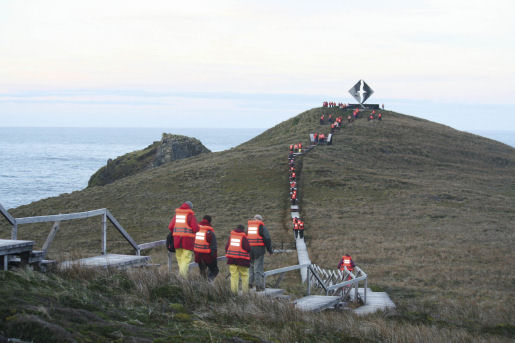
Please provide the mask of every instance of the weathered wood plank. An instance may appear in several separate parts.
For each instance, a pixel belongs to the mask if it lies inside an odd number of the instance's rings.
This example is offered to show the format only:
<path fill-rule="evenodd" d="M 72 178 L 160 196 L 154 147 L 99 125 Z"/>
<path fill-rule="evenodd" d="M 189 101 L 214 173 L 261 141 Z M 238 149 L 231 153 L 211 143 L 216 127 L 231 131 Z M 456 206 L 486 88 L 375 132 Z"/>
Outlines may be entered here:
<path fill-rule="evenodd" d="M 42 250 L 46 253 L 48 250 L 48 248 L 52 242 L 58 230 L 59 230 L 60 222 L 55 222 L 47 238 L 42 247 Z"/>
<path fill-rule="evenodd" d="M 74 265 L 78 265 L 84 267 L 97 267 L 106 268 L 110 267 L 117 268 L 122 268 L 132 266 L 139 266 L 143 265 L 148 264 L 151 260 L 149 256 L 126 255 L 112 254 L 103 255 L 86 258 L 81 259 L 73 261 L 64 261 L 60 266 L 61 268 L 66 269 L 71 267 Z"/>
<path fill-rule="evenodd" d="M 311 295 L 295 300 L 295 307 L 301 310 L 306 311 L 320 311 L 333 306 L 337 305 L 340 301 L 340 296 L 327 296 L 315 295 Z"/>
<path fill-rule="evenodd" d="M 98 209 L 95 210 L 83 212 L 64 214 L 50 215 L 30 217 L 16 218 L 16 222 L 19 226 L 19 224 L 25 224 L 47 222 L 66 221 L 68 220 L 83 219 L 103 215 L 107 209 Z"/>
<path fill-rule="evenodd" d="M 11 225 L 15 225 L 16 224 L 16 220 L 0 203 L 0 212 L 4 217 Z"/>
<path fill-rule="evenodd" d="M 137 252 L 139 255 L 139 247 L 138 245 L 126 231 L 111 213 L 109 210 L 106 210 L 106 215 L 109 220 L 122 235 L 133 247 Z"/>
<path fill-rule="evenodd" d="M 157 241 L 151 242 L 139 244 L 139 247 L 140 251 L 166 245 L 166 240 L 161 240 Z"/>
<path fill-rule="evenodd" d="M 0 255 L 6 255 L 26 252 L 30 252 L 32 250 L 34 243 L 34 241 L 22 240 L 8 240 L 0 239 Z"/>

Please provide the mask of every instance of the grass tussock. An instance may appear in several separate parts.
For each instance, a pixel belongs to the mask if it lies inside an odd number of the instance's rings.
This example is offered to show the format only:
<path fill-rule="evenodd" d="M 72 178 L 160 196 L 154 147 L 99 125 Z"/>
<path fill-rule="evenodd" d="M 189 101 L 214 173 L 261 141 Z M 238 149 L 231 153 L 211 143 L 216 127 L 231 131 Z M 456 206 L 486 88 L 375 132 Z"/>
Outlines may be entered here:
<path fill-rule="evenodd" d="M 197 342 L 436 342 L 503 341 L 502 336 L 489 334 L 478 338 L 469 330 L 448 324 L 437 325 L 433 323 L 402 318 L 396 312 L 380 313 L 364 318 L 357 317 L 350 312 L 328 311 L 321 313 L 309 313 L 297 311 L 289 301 L 272 299 L 252 294 L 234 296 L 229 289 L 229 281 L 221 277 L 211 284 L 193 274 L 188 280 L 169 273 L 163 268 L 134 269 L 124 271 L 75 268 L 67 270 L 44 274 L 25 269 L 0 274 L 0 312 L 2 316 L 0 323 L 0 336 L 43 342 L 163 342 L 172 341 Z"/>

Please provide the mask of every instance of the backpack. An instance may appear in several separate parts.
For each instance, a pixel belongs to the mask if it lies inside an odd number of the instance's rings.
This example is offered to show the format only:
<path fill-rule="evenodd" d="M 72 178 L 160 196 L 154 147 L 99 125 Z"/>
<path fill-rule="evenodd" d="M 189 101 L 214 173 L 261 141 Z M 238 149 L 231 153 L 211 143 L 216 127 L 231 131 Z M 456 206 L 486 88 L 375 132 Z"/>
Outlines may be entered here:
<path fill-rule="evenodd" d="M 175 252 L 174 241 L 173 237 L 172 232 L 169 232 L 169 233 L 166 238 L 166 247 L 169 252 Z"/>

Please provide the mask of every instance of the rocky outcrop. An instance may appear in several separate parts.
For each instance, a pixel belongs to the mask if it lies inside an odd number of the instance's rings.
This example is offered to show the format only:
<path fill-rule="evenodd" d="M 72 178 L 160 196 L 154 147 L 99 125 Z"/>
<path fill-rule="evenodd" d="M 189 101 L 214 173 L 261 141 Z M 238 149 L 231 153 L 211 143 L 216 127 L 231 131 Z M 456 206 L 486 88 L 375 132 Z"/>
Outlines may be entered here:
<path fill-rule="evenodd" d="M 96 173 L 92 175 L 88 183 L 88 187 L 101 186 L 111 183 L 119 179 L 177 160 L 186 158 L 200 154 L 211 152 L 198 139 L 179 135 L 175 135 L 163 133 L 161 141 L 157 141 L 142 150 L 135 151 L 107 161 L 107 165 L 99 169 Z"/>

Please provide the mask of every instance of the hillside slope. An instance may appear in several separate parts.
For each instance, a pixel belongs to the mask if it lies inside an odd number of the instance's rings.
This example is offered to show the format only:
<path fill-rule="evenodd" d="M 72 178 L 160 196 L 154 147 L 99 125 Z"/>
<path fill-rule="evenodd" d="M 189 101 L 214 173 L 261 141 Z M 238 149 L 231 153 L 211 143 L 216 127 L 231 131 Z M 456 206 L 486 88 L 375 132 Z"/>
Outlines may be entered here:
<path fill-rule="evenodd" d="M 393 323 L 409 322 L 428 327 L 435 325 L 443 330 L 466 330 L 470 335 L 500 333 L 499 340 L 513 335 L 514 309 L 513 271 L 511 267 L 515 262 L 513 237 L 515 222 L 515 149 L 494 141 L 420 119 L 387 111 L 382 122 L 360 120 L 336 134 L 333 146 L 320 146 L 302 158 L 300 176 L 301 213 L 306 223 L 306 237 L 311 259 L 316 264 L 334 268 L 343 252 L 348 252 L 368 274 L 373 287 L 387 290 L 400 308 L 392 317 Z M 95 187 L 26 205 L 11 211 L 16 217 L 71 212 L 107 207 L 138 243 L 164 239 L 174 209 L 186 200 L 191 200 L 198 215 L 210 214 L 222 248 L 230 229 L 257 213 L 262 214 L 275 242 L 291 242 L 287 180 L 287 145 L 300 141 L 307 145 L 307 133 L 327 131 L 329 127 L 318 124 L 321 113 L 338 112 L 347 117 L 348 111 L 318 108 L 307 111 L 268 130 L 248 142 L 227 151 L 202 155 L 179 161 L 131 176 L 102 187 Z M 78 250 L 91 256 L 100 252 L 100 220 L 85 220 L 77 223 L 63 223 L 51 249 L 54 255 Z M 20 238 L 43 242 L 51 226 L 20 226 Z M 294 255 L 267 256 L 265 269 L 297 263 Z M 128 245 L 110 228 L 108 250 L 116 252 L 130 252 Z M 164 262 L 166 257 L 161 249 L 151 252 L 154 262 Z M 3 222 L 0 233 L 2 237 L 8 236 L 8 228 Z M 293 289 L 298 280 L 286 280 Z"/>

